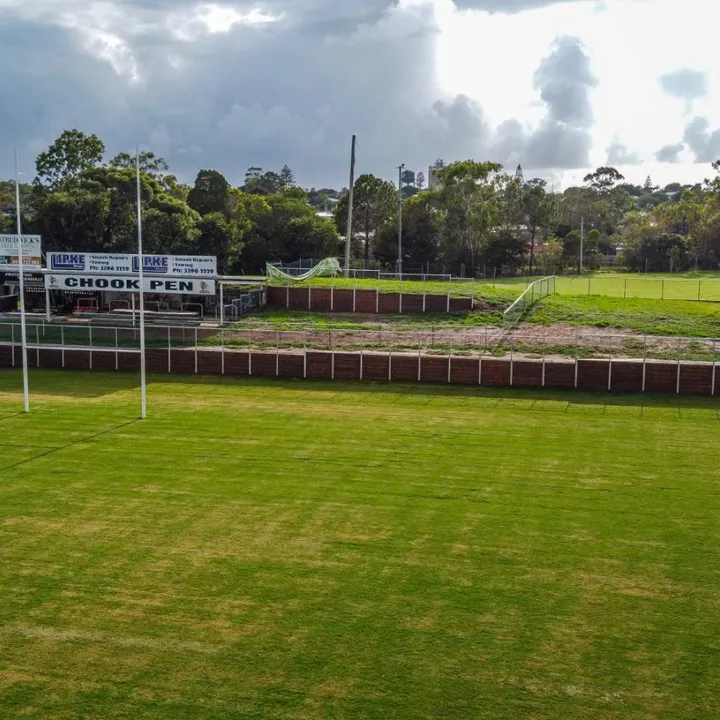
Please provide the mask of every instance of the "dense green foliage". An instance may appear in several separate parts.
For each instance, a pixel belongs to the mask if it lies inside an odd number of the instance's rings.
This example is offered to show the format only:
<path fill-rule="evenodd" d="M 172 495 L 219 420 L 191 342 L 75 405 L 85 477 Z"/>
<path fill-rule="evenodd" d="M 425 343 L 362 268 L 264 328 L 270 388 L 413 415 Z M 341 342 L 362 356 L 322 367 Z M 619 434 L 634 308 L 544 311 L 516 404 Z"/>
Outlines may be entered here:
<path fill-rule="evenodd" d="M 661 190 L 648 178 L 643 187 L 628 184 L 613 167 L 602 167 L 584 177 L 584 185 L 556 193 L 540 178 L 525 179 L 521 166 L 511 175 L 497 163 L 468 160 L 434 167 L 432 188 L 426 189 L 424 175 L 408 169 L 402 174 L 400 194 L 392 183 L 366 173 L 356 179 L 354 190 L 352 257 L 360 265 L 390 268 L 397 267 L 399 206 L 402 197 L 402 258 L 405 271 L 442 267 L 451 274 L 498 276 L 523 270 L 543 274 L 598 268 L 605 260 L 640 272 L 672 272 L 720 268 L 720 160 L 713 165 L 717 176 L 693 187 L 672 183 Z M 340 237 L 347 232 L 348 190 L 300 189 L 288 165 L 276 172 L 249 167 L 242 188 L 233 188 L 218 170 L 200 169 L 192 188 L 181 183 L 170 172 L 165 160 L 146 150 L 140 156 L 148 250 L 152 252 L 219 253 L 222 273 L 261 273 L 267 261 L 291 262 L 297 259 L 344 255 Z M 133 248 L 135 229 L 135 158 L 122 152 L 103 165 L 105 147 L 98 137 L 69 129 L 38 157 L 36 183 L 22 187 L 22 203 L 26 230 L 43 234 L 46 249 L 127 251 Z M 15 222 L 13 184 L 0 181 L 0 231 L 12 231 Z"/>
<path fill-rule="evenodd" d="M 33 414 L 20 416 L 20 374 L 4 371 L 0 376 L 0 414 L 5 434 L 0 491 L 0 703 L 5 717 L 183 720 L 239 718 L 417 720 L 426 718 L 676 720 L 712 720 L 720 715 L 718 554 L 717 401 L 667 398 L 600 398 L 587 394 L 417 387 L 155 378 L 150 388 L 150 419 L 139 424 L 136 376 L 75 373 L 32 373 Z"/>
<path fill-rule="evenodd" d="M 144 247 L 148 253 L 199 254 L 218 255 L 220 273 L 255 273 L 263 271 L 267 260 L 291 261 L 301 256 L 324 256 L 338 254 L 338 237 L 330 220 L 319 217 L 302 189 L 295 187 L 290 169 L 283 168 L 274 184 L 263 174 L 253 174 L 244 188 L 233 188 L 218 171 L 206 169 L 199 172 L 193 187 L 185 186 L 169 173 L 167 163 L 150 152 L 142 152 L 140 158 Z M 68 250 L 130 252 L 137 246 L 136 159 L 123 152 L 103 165 L 104 146 L 98 138 L 73 130 L 64 132 L 47 151 L 38 156 L 36 182 L 23 187 L 22 202 L 24 231 L 42 234 L 45 251 Z M 12 231 L 15 225 L 13 188 L 9 182 L 0 185 L 0 231 Z"/>

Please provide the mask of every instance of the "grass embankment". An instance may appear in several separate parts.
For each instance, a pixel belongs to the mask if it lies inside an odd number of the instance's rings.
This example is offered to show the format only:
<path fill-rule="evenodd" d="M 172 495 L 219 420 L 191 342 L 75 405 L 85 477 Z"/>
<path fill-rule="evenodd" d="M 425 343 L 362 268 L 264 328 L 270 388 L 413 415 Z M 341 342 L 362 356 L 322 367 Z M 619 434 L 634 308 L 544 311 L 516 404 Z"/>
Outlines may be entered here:
<path fill-rule="evenodd" d="M 415 720 L 419 718 L 709 720 L 720 716 L 720 588 L 718 404 L 711 401 L 627 397 L 600 400 L 593 395 L 321 383 L 155 379 L 150 388 L 150 419 L 135 423 L 139 400 L 134 376 L 32 372 L 33 414 L 19 415 L 21 378 L 15 371 L 0 375 L 0 416 L 4 433 L 0 495 L 0 706 L 2 717 L 135 719 L 322 718 Z"/>
<path fill-rule="evenodd" d="M 631 330 L 642 334 L 713 338 L 720 337 L 720 304 L 712 303 L 673 300 L 659 301 L 644 299 L 628 299 L 605 297 L 572 297 L 556 295 L 547 298 L 534 306 L 525 318 L 527 322 L 544 325 L 563 323 L 579 326 Z"/>
<path fill-rule="evenodd" d="M 495 286 L 483 280 L 442 282 L 438 281 L 410 281 L 340 278 L 317 278 L 304 282 L 291 284 L 291 287 L 313 287 L 324 288 L 370 290 L 374 291 L 379 290 L 384 293 L 429 294 L 468 298 L 483 300 L 493 305 L 507 307 L 521 294 L 523 290 L 513 285 L 499 284 Z M 273 283 L 278 285 L 285 286 L 281 283 Z"/>

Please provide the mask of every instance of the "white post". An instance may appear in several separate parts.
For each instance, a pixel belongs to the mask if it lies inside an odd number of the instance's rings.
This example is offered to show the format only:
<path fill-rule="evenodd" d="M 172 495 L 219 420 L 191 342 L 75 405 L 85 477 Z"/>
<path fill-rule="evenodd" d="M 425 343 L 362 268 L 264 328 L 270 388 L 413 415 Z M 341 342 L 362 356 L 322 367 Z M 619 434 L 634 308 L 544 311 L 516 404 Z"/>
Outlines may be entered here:
<path fill-rule="evenodd" d="M 171 359 L 172 355 L 171 348 L 171 328 L 169 325 L 167 329 L 168 343 L 168 373 L 171 374 Z"/>
<path fill-rule="evenodd" d="M 24 259 L 22 243 L 22 229 L 18 161 L 18 153 L 16 148 L 15 153 L 15 174 L 16 208 L 17 237 L 19 270 L 19 300 L 21 319 L 21 349 L 23 381 L 24 412 L 28 414 L 30 410 L 29 401 L 29 388 L 27 354 L 26 322 L 25 311 L 24 286 Z"/>
<path fill-rule="evenodd" d="M 579 265 L 580 269 L 580 276 L 583 272 L 583 266 L 584 244 L 584 216 L 581 219 L 581 228 L 580 251 L 580 261 Z"/>
<path fill-rule="evenodd" d="M 144 290 L 143 285 L 144 281 L 143 262 L 142 227 L 142 217 L 139 146 L 136 151 L 136 172 L 137 196 L 138 251 L 140 315 L 140 363 L 141 385 L 141 419 L 145 419 L 147 415 L 146 365 L 145 360 L 145 330 L 144 307 Z"/>
<path fill-rule="evenodd" d="M 422 376 L 422 364 L 421 366 L 422 358 L 422 347 L 420 343 L 419 342 L 418 349 L 418 382 L 421 382 Z"/>
<path fill-rule="evenodd" d="M 221 324 L 224 324 L 224 311 L 225 307 L 224 300 L 224 285 L 221 281 L 220 284 L 219 290 L 220 296 L 220 320 Z"/>
<path fill-rule="evenodd" d="M 644 341 L 643 365 L 642 376 L 642 392 L 644 393 L 646 390 L 647 353 L 647 336 L 645 336 Z"/>
<path fill-rule="evenodd" d="M 225 342 L 224 327 L 221 331 L 221 373 L 224 377 L 225 373 Z"/>
<path fill-rule="evenodd" d="M 119 356 L 118 349 L 119 345 L 118 340 L 118 328 L 114 328 L 115 342 L 115 350 L 116 348 L 115 357 L 115 370 L 118 371 L 119 369 Z"/>
<path fill-rule="evenodd" d="M 280 334 L 278 330 L 276 333 L 276 377 L 279 377 L 279 342 Z"/>
<path fill-rule="evenodd" d="M 46 288 L 45 292 L 46 306 L 46 319 L 49 323 L 51 321 L 50 298 L 50 290 Z"/>
<path fill-rule="evenodd" d="M 136 325 L 136 308 L 135 293 L 131 293 L 131 299 L 132 319 L 132 323 L 134 329 Z"/>
<path fill-rule="evenodd" d="M 677 369 L 676 390 L 676 394 L 680 394 L 681 367 L 681 340 L 678 340 L 678 354 Z"/>
<path fill-rule="evenodd" d="M 713 344 L 713 359 L 712 378 L 712 382 L 711 395 L 713 396 L 715 395 L 716 375 L 716 342 L 714 339 Z"/>
<path fill-rule="evenodd" d="M 354 192 L 356 153 L 356 136 L 352 135 L 351 154 L 350 176 L 348 196 L 348 213 L 345 248 L 345 277 L 349 277 L 351 246 L 353 228 Z"/>

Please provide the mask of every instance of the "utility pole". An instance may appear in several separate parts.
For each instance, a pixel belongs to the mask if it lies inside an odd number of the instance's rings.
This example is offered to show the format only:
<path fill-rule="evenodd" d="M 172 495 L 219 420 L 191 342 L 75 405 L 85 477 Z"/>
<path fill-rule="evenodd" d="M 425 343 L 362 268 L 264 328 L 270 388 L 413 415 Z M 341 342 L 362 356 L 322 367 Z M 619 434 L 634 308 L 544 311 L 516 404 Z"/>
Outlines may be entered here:
<path fill-rule="evenodd" d="M 399 279 L 402 280 L 402 235 L 403 207 L 402 184 L 402 174 L 406 164 L 402 163 L 398 168 L 399 172 L 398 195 L 398 258 L 397 262 L 398 266 Z"/>
<path fill-rule="evenodd" d="M 349 278 L 350 262 L 351 246 L 353 226 L 354 187 L 354 182 L 356 155 L 356 135 L 352 135 L 351 152 L 350 178 L 348 204 L 348 213 L 345 252 L 345 276 Z"/>
<path fill-rule="evenodd" d="M 584 217 L 581 217 L 581 227 L 580 250 L 580 275 L 582 275 L 583 271 L 584 246 Z"/>

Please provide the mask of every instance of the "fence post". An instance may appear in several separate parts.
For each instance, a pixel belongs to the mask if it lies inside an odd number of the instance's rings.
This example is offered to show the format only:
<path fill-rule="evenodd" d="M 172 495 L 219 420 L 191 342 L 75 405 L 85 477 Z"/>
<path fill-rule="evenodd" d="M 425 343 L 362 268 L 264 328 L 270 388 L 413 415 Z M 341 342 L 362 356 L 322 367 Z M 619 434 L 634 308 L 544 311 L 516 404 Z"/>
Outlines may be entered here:
<path fill-rule="evenodd" d="M 290 306 L 289 301 L 289 281 L 287 281 L 286 284 L 286 307 L 288 310 Z"/>
<path fill-rule="evenodd" d="M 279 331 L 276 331 L 276 377 L 279 377 L 279 341 L 280 335 Z"/>
<path fill-rule="evenodd" d="M 167 336 L 168 346 L 167 350 L 168 354 L 168 374 L 172 373 L 171 372 L 171 328 L 172 327 L 168 326 L 167 331 Z"/>
<path fill-rule="evenodd" d="M 221 375 L 225 376 L 225 343 L 224 328 L 221 328 Z M 170 371 L 170 363 L 168 363 L 168 371 Z"/>
<path fill-rule="evenodd" d="M 699 280 L 698 283 L 698 294 L 697 298 L 699 302 L 701 298 L 701 280 Z"/>
<path fill-rule="evenodd" d="M 716 375 L 716 340 L 713 340 L 713 357 L 712 380 L 712 384 L 711 395 L 713 396 L 715 395 Z"/>
<path fill-rule="evenodd" d="M 677 368 L 676 391 L 676 394 L 680 395 L 681 368 L 681 339 L 678 339 L 678 344 L 677 351 L 678 353 Z"/>
<path fill-rule="evenodd" d="M 627 297 L 627 290 L 628 282 L 627 277 L 624 281 L 624 294 L 623 298 L 626 299 Z"/>
<path fill-rule="evenodd" d="M 611 392 L 612 388 L 612 360 L 613 356 L 612 351 L 612 345 L 609 353 L 608 376 L 608 392 Z"/>
<path fill-rule="evenodd" d="M 576 345 L 575 360 L 575 369 L 574 386 L 577 390 L 578 385 L 579 355 L 579 338 L 577 330 L 576 332 L 576 340 L 575 347 Z"/>
<path fill-rule="evenodd" d="M 12 367 L 15 368 L 15 333 L 15 326 L 11 324 L 11 339 L 12 361 Z M 63 329 L 61 325 L 61 334 Z M 64 358 L 64 352 L 63 355 Z M 63 365 L 64 368 L 64 362 Z"/>
<path fill-rule="evenodd" d="M 418 344 L 418 373 L 417 378 L 418 382 L 421 382 L 422 376 L 422 365 L 421 367 L 422 359 L 422 346 L 420 342 Z"/>
<path fill-rule="evenodd" d="M 510 387 L 513 387 L 514 383 L 514 342 L 515 341 L 511 340 L 511 344 L 510 353 L 511 356 L 510 361 Z"/>
<path fill-rule="evenodd" d="M 353 295 L 353 313 L 357 312 L 356 311 L 356 303 L 357 281 L 357 277 L 356 274 L 354 278 Z"/>
<path fill-rule="evenodd" d="M 546 353 L 545 348 L 543 348 L 542 371 L 542 387 L 544 388 L 546 385 Z"/>
<path fill-rule="evenodd" d="M 330 307 L 330 311 L 334 313 L 334 276 L 333 279 L 331 283 L 331 292 Z"/>
<path fill-rule="evenodd" d="M 402 280 L 400 281 L 399 302 L 399 314 L 402 314 L 402 307 L 403 291 L 402 293 L 403 288 L 402 284 Z"/>
<path fill-rule="evenodd" d="M 195 327 L 194 336 L 195 346 L 194 350 L 195 360 L 195 374 L 198 374 L 198 331 Z"/>
<path fill-rule="evenodd" d="M 64 331 L 64 327 L 62 324 L 60 328 L 61 330 L 61 346 L 62 348 L 61 353 L 62 363 L 61 363 L 63 370 L 65 367 L 65 354 Z M 13 353 L 13 362 L 14 360 L 14 351 Z M 13 364 L 14 367 L 14 361 Z"/>
<path fill-rule="evenodd" d="M 450 290 L 448 287 L 447 300 L 447 313 L 451 312 L 450 311 Z"/>
<path fill-rule="evenodd" d="M 220 321 L 221 325 L 224 324 L 224 285 L 221 281 L 219 286 L 220 302 Z"/>
<path fill-rule="evenodd" d="M 331 380 L 335 380 L 335 350 L 334 335 L 334 331 L 332 327 L 330 330 L 330 336 L 331 358 Z"/>
<path fill-rule="evenodd" d="M 119 347 L 118 338 L 118 330 L 117 326 L 114 330 L 115 340 L 115 346 L 116 350 L 115 355 L 115 370 L 118 371 L 119 369 L 119 360 L 118 345 Z"/>
<path fill-rule="evenodd" d="M 452 358 L 451 354 L 448 357 L 448 384 L 452 383 L 451 382 L 452 362 L 451 364 Z"/>
<path fill-rule="evenodd" d="M 664 295 L 665 281 L 666 280 L 662 279 L 661 284 L 661 300 L 664 300 Z"/>
<path fill-rule="evenodd" d="M 379 287 L 379 283 L 376 287 L 376 314 L 379 314 L 379 291 L 380 293 Z"/>
<path fill-rule="evenodd" d="M 482 349 L 479 349 L 478 364 L 478 385 L 482 387 Z"/>
<path fill-rule="evenodd" d="M 361 348 L 360 355 L 360 379 L 361 381 L 365 378 L 363 378 L 364 364 L 364 352 Z"/>
<path fill-rule="evenodd" d="M 248 375 L 252 377 L 252 338 L 251 331 L 248 331 Z"/>
<path fill-rule="evenodd" d="M 644 393 L 646 390 L 646 382 L 647 348 L 647 335 L 645 335 L 644 340 L 643 364 L 642 381 L 642 392 Z"/>
<path fill-rule="evenodd" d="M 89 336 L 89 369 L 92 370 L 93 368 L 93 364 L 92 341 L 92 326 L 90 325 L 88 326 Z M 38 366 L 39 364 L 39 350 L 38 352 Z"/>
<path fill-rule="evenodd" d="M 390 382 L 392 379 L 392 349 L 391 351 L 390 349 L 388 358 L 389 362 L 388 367 L 388 381 Z"/>
<path fill-rule="evenodd" d="M 307 349 L 306 344 L 304 344 L 303 351 L 303 378 L 306 379 L 307 377 Z"/>
<path fill-rule="evenodd" d="M 591 276 L 588 276 L 588 295 L 592 294 L 591 293 Z"/>
<path fill-rule="evenodd" d="M 310 311 L 312 307 L 311 297 L 312 293 L 312 286 L 308 286 L 308 311 Z"/>

